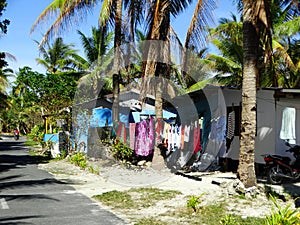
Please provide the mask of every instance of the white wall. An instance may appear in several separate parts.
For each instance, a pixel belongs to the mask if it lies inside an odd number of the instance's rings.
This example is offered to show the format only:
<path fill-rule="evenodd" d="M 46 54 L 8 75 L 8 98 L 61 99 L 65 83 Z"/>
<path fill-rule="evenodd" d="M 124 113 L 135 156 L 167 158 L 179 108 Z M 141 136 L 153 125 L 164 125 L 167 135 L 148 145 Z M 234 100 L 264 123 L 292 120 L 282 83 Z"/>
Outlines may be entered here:
<path fill-rule="evenodd" d="M 269 153 L 271 154 L 275 154 L 275 143 L 276 125 L 275 123 L 276 119 L 275 106 L 274 91 L 270 90 L 259 90 L 257 93 L 257 135 L 255 141 L 255 162 L 260 163 L 264 163 L 263 157 L 260 155 Z"/>
<path fill-rule="evenodd" d="M 227 107 L 231 107 L 232 105 L 236 106 L 240 106 L 242 100 L 241 97 L 241 90 L 237 89 L 224 89 L 223 92 Z M 239 159 L 239 146 L 240 148 L 239 136 L 234 136 L 234 138 L 230 146 L 230 148 L 228 151 L 227 157 L 232 159 L 237 160 Z M 238 116 L 240 115 L 236 115 L 236 117 Z"/>
<path fill-rule="evenodd" d="M 260 163 L 264 163 L 263 159 L 264 158 L 260 155 L 269 153 L 274 154 L 275 152 L 275 139 L 276 127 L 275 122 L 276 118 L 275 109 L 274 91 L 270 90 L 259 90 L 257 93 L 257 131 L 255 155 L 255 162 Z M 229 89 L 224 89 L 223 92 L 227 107 L 234 105 L 235 106 L 239 106 L 242 100 L 241 97 L 241 90 Z M 231 144 L 231 146 L 228 152 L 227 157 L 235 160 L 239 160 L 239 153 L 240 143 L 239 136 L 235 136 Z"/>

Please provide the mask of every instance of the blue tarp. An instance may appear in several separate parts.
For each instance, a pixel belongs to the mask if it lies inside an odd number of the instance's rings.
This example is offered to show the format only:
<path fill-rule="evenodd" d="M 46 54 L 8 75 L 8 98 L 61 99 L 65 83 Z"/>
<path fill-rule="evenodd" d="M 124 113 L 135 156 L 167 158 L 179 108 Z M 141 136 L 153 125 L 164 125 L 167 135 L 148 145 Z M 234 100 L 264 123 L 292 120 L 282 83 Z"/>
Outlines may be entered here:
<path fill-rule="evenodd" d="M 155 111 L 153 110 L 143 110 L 140 112 L 132 112 L 133 118 L 134 118 L 134 122 L 136 123 L 140 122 L 140 116 L 143 115 L 155 115 Z M 176 117 L 176 114 L 165 110 L 163 110 L 163 117 L 164 119 L 168 119 L 174 117 Z"/>
<path fill-rule="evenodd" d="M 58 143 L 58 134 L 57 133 L 55 134 L 44 134 L 43 141 L 45 142 L 50 141 L 54 143 Z"/>

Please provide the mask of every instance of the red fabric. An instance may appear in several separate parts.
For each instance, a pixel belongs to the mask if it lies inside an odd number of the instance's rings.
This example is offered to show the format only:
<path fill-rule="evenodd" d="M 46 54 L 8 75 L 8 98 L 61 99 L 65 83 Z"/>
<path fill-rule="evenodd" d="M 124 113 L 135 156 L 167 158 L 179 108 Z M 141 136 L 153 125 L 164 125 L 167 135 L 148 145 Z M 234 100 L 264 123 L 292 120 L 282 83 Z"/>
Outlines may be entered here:
<path fill-rule="evenodd" d="M 201 151 L 201 147 L 200 132 L 200 126 L 198 125 L 194 127 L 194 153 L 200 152 Z"/>

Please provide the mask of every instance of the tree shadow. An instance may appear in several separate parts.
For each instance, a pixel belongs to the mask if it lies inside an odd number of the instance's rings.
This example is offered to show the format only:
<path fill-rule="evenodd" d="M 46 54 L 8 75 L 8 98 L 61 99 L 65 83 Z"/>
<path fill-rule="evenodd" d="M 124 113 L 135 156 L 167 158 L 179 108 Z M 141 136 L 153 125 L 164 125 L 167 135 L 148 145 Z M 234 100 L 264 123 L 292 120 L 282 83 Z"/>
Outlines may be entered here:
<path fill-rule="evenodd" d="M 0 143 L 0 172 L 8 171 L 12 169 L 19 168 L 20 166 L 24 166 L 30 164 L 37 164 L 44 163 L 48 162 L 50 158 L 45 156 L 37 155 L 32 156 L 28 154 L 27 149 L 28 151 L 28 147 L 24 146 L 24 142 L 16 142 L 16 143 L 9 141 L 3 141 L 1 142 Z"/>
<path fill-rule="evenodd" d="M 27 186 L 35 186 L 57 184 L 72 184 L 71 182 L 67 182 L 59 181 L 53 178 L 44 178 L 46 179 L 34 180 L 24 180 L 14 181 L 2 183 L 0 183 L 0 190 L 8 189 L 12 189 Z"/>
<path fill-rule="evenodd" d="M 56 201 L 60 201 L 60 200 L 55 198 L 49 197 L 45 195 L 41 194 L 19 194 L 21 195 L 15 194 L 11 194 L 13 195 L 8 194 L 7 196 L 7 194 L 1 195 L 0 193 L 0 199 L 3 198 L 8 202 L 10 201 L 17 200 L 27 200 L 40 199 L 44 199 Z"/>
<path fill-rule="evenodd" d="M 295 206 L 295 207 L 299 208 L 300 206 L 300 184 L 298 183 L 285 183 L 283 184 L 282 185 L 282 186 L 284 190 L 284 192 L 288 193 L 294 200 Z"/>
<path fill-rule="evenodd" d="M 0 218 L 0 224 L 3 225 L 22 225 L 31 224 L 33 223 L 21 222 L 12 222 L 15 221 L 28 219 L 35 218 L 40 218 L 43 216 L 39 216 L 33 215 L 31 216 L 24 216 L 8 217 Z"/>

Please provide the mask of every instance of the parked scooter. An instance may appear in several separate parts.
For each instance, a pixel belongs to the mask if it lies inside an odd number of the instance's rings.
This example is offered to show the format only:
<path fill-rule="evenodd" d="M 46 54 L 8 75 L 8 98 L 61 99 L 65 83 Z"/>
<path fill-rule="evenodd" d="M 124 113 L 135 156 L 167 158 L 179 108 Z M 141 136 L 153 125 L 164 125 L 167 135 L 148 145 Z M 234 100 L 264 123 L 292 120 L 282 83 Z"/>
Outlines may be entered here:
<path fill-rule="evenodd" d="M 265 154 L 267 155 L 262 155 L 264 158 L 265 163 L 266 161 L 267 173 L 267 178 L 269 183 L 274 184 L 280 184 L 285 180 L 289 180 L 294 181 L 300 178 L 300 146 L 298 145 L 291 146 L 287 141 L 286 144 L 289 148 L 286 152 L 291 152 L 295 158 L 296 159 L 293 163 L 291 158 L 289 157 L 277 155 Z"/>
<path fill-rule="evenodd" d="M 14 139 L 17 140 L 19 139 L 19 131 L 20 130 L 16 129 L 14 131 Z"/>

